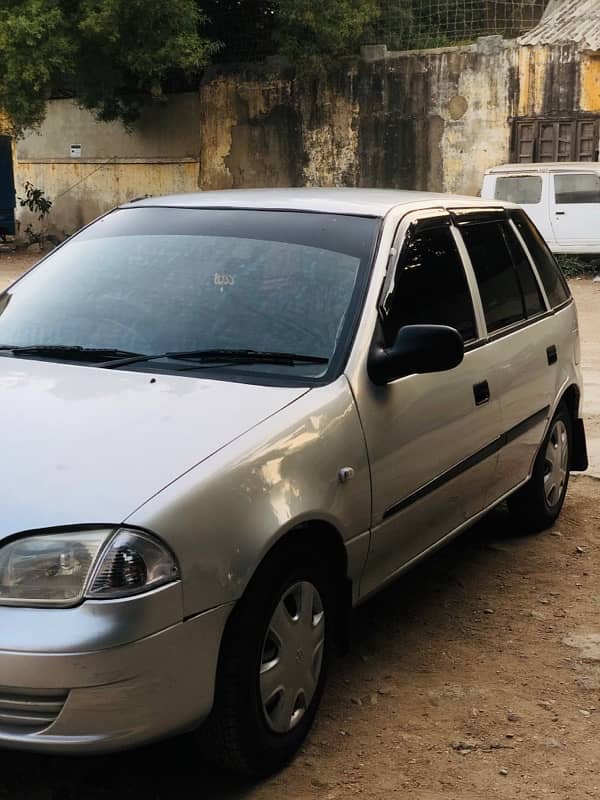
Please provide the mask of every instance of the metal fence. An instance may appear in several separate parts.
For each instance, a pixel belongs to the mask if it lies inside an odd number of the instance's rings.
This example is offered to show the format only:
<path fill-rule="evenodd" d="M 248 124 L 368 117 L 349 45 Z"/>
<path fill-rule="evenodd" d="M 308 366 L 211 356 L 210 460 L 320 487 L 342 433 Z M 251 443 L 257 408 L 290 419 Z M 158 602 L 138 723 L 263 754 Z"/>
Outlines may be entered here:
<path fill-rule="evenodd" d="M 362 43 L 386 44 L 389 50 L 418 49 L 471 42 L 480 36 L 497 34 L 512 38 L 532 29 L 539 21 L 549 0 L 377 0 L 379 13 L 361 37 Z M 211 21 L 208 31 L 210 37 L 222 42 L 223 46 L 215 60 L 223 62 L 259 62 L 277 53 L 277 46 L 273 34 L 277 24 L 277 0 L 203 0 L 202 7 Z"/>
<path fill-rule="evenodd" d="M 539 21 L 549 0 L 380 0 L 381 15 L 368 32 L 367 37 L 373 43 L 386 44 L 390 50 L 416 49 L 472 42 L 477 37 L 489 35 L 501 35 L 507 38 L 513 38 L 533 28 Z"/>

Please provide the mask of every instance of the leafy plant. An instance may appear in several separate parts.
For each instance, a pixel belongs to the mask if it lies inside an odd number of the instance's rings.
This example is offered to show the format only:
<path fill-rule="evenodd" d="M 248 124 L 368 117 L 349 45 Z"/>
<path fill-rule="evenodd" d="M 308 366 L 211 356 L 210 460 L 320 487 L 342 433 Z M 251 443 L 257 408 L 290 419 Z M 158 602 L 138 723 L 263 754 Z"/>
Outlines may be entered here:
<path fill-rule="evenodd" d="M 119 119 L 129 125 L 138 117 L 142 106 L 149 98 L 162 99 L 172 77 L 179 75 L 182 80 L 194 77 L 218 49 L 218 44 L 204 37 L 200 31 L 206 19 L 195 0 L 90 0 L 0 0 L 0 107 L 9 117 L 15 134 L 22 134 L 25 129 L 38 126 L 44 119 L 46 102 L 51 97 L 72 97 L 103 120 Z"/>
<path fill-rule="evenodd" d="M 568 255 L 560 254 L 556 257 L 559 265 L 567 278 L 581 277 L 587 275 L 592 275 L 600 270 L 599 258 L 595 257 L 589 257 L 577 255 Z"/>
<path fill-rule="evenodd" d="M 27 181 L 24 185 L 25 193 L 25 198 L 18 197 L 21 208 L 27 207 L 29 211 L 35 214 L 40 222 L 48 216 L 52 207 L 53 203 L 50 199 L 46 197 L 44 191 L 34 186 L 31 182 Z"/>
<path fill-rule="evenodd" d="M 280 54 L 298 67 L 300 71 L 313 70 L 329 65 L 339 58 L 356 53 L 363 33 L 379 14 L 379 7 L 376 0 L 279 0 L 277 8 L 277 18 L 274 36 L 277 43 Z"/>
<path fill-rule="evenodd" d="M 47 232 L 47 217 L 49 216 L 53 203 L 49 198 L 47 198 L 44 191 L 34 186 L 31 182 L 27 181 L 24 185 L 25 192 L 25 196 L 18 198 L 20 206 L 29 210 L 32 214 L 36 215 L 38 222 L 42 223 L 41 228 L 37 228 L 31 223 L 26 227 L 25 232 L 28 244 L 38 244 L 41 250 L 45 243 L 58 244 L 59 238 Z"/>

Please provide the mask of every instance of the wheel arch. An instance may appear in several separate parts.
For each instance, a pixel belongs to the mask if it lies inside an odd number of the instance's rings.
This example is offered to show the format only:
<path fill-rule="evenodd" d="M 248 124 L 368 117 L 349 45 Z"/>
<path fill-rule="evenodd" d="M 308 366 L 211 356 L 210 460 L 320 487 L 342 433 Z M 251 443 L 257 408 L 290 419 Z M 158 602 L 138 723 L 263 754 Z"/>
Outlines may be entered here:
<path fill-rule="evenodd" d="M 341 649 L 346 650 L 349 642 L 349 620 L 352 608 L 352 580 L 349 574 L 348 554 L 342 534 L 332 523 L 319 519 L 309 519 L 298 523 L 285 532 L 270 546 L 256 566 L 236 604 L 243 603 L 245 597 L 257 581 L 261 580 L 261 574 L 270 560 L 278 558 L 285 549 L 295 549 L 300 553 L 304 552 L 314 557 L 321 562 L 324 558 L 331 569 L 332 577 L 336 585 L 335 594 L 336 600 L 335 638 Z"/>
<path fill-rule="evenodd" d="M 571 418 L 573 438 L 573 444 L 571 450 L 570 465 L 570 469 L 574 471 L 585 471 L 588 467 L 588 462 L 587 447 L 583 420 L 580 416 L 581 392 L 577 384 L 573 383 L 566 387 L 557 404 L 557 409 L 561 403 L 565 405 Z"/>

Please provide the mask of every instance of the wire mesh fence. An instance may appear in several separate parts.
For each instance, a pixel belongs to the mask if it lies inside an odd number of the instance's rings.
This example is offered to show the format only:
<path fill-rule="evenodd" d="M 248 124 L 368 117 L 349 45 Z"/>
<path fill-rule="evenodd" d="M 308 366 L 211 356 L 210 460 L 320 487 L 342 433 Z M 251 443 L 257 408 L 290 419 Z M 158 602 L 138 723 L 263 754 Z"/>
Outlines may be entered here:
<path fill-rule="evenodd" d="M 372 43 L 386 44 L 390 50 L 418 49 L 471 42 L 478 37 L 489 35 L 501 35 L 507 38 L 513 38 L 533 28 L 540 20 L 548 0 L 380 0 L 380 15 L 367 34 Z"/>
<path fill-rule="evenodd" d="M 361 37 L 363 44 L 386 44 L 389 50 L 418 49 L 471 42 L 480 36 L 498 34 L 511 39 L 531 29 L 538 23 L 549 0 L 376 0 L 378 12 Z M 260 62 L 277 53 L 277 44 L 273 36 L 278 24 L 278 0 L 202 0 L 202 7 L 211 22 L 207 31 L 210 37 L 223 44 L 216 60 L 223 62 Z"/>

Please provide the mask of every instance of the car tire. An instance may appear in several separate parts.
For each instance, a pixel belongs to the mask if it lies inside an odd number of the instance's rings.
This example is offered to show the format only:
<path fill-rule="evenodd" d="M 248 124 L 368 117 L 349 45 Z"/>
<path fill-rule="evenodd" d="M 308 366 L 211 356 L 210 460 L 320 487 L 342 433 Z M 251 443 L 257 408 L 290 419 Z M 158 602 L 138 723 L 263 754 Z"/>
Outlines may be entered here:
<path fill-rule="evenodd" d="M 218 667 L 214 705 L 210 717 L 199 733 L 204 754 L 219 767 L 249 777 L 264 777 L 283 767 L 294 755 L 310 730 L 319 705 L 326 679 L 331 652 L 336 609 L 335 596 L 336 577 L 328 567 L 304 549 L 298 546 L 280 549 L 261 565 L 244 595 L 233 610 L 224 635 Z"/>
<path fill-rule="evenodd" d="M 573 442 L 572 431 L 572 421 L 567 407 L 561 403 L 550 424 L 546 436 L 538 453 L 530 480 L 508 500 L 509 510 L 529 528 L 535 531 L 542 531 L 552 526 L 562 510 L 569 482 L 572 446 Z"/>

